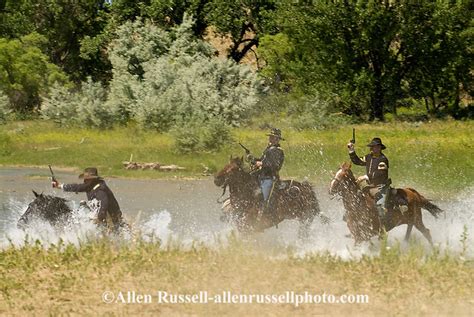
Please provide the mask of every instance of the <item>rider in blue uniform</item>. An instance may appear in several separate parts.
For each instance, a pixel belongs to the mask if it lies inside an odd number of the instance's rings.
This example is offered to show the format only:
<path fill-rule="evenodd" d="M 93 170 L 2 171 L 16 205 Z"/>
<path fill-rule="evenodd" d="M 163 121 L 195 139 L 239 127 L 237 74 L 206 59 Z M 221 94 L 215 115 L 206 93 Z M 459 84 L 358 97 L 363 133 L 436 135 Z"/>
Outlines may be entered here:
<path fill-rule="evenodd" d="M 89 202 L 95 201 L 98 205 L 98 215 L 97 213 L 98 223 L 101 225 L 107 226 L 107 219 L 109 216 L 113 226 L 113 230 L 117 231 L 122 222 L 122 213 L 119 205 L 114 195 L 103 179 L 98 174 L 98 169 L 94 167 L 90 167 L 85 169 L 83 173 L 78 178 L 83 179 L 83 183 L 77 184 L 60 184 L 57 180 L 53 180 L 52 184 L 53 188 L 59 188 L 66 192 L 85 192 Z"/>
<path fill-rule="evenodd" d="M 284 161 L 284 153 L 280 145 L 280 141 L 283 140 L 280 129 L 273 128 L 267 136 L 269 136 L 269 142 L 267 147 L 260 158 L 255 158 L 250 154 L 246 157 L 257 171 L 261 190 L 263 195 L 263 205 L 262 212 L 269 212 L 271 203 L 272 194 L 275 184 L 279 179 L 279 173 Z"/>
<path fill-rule="evenodd" d="M 389 162 L 387 157 L 382 152 L 386 147 L 380 138 L 376 137 L 367 145 L 370 149 L 370 153 L 362 157 L 358 157 L 354 149 L 354 145 L 351 141 L 348 145 L 350 159 L 354 164 L 364 166 L 366 167 L 366 174 L 357 179 L 358 183 L 365 180 L 369 185 L 369 193 L 374 199 L 375 205 L 382 223 L 383 223 L 387 215 L 386 205 L 385 207 L 386 198 L 390 185 L 390 180 L 388 176 Z"/>

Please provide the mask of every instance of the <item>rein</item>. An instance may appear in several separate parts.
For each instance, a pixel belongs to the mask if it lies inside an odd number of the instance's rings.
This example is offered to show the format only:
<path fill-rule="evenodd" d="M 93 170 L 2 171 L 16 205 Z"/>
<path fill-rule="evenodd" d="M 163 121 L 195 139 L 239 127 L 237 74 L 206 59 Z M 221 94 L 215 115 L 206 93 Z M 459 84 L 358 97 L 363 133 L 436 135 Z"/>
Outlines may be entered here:
<path fill-rule="evenodd" d="M 227 182 L 223 185 L 223 191 L 220 197 L 218 199 L 217 197 L 217 201 L 216 199 L 217 203 L 223 203 L 225 200 L 226 199 L 222 200 L 220 199 L 225 195 L 226 191 L 228 185 Z"/>

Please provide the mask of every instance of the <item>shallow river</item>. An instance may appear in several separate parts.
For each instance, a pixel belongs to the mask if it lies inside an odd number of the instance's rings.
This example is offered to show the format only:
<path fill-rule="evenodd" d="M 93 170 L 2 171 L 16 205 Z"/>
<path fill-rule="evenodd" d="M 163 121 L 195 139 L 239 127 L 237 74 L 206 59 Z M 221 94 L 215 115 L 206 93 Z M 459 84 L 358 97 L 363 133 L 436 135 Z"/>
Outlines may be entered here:
<path fill-rule="evenodd" d="M 219 220 L 221 206 L 215 202 L 221 194 L 222 190 L 214 185 L 211 178 L 203 180 L 139 180 L 111 178 L 105 179 L 119 201 L 125 217 L 145 239 L 159 238 L 165 245 L 171 243 L 186 248 L 193 244 L 201 244 L 211 247 L 223 245 L 232 232 L 232 228 Z M 44 244 L 57 243 L 59 239 L 76 244 L 89 238 L 90 231 L 94 229 L 87 221 L 80 223 L 70 232 L 57 234 L 45 224 L 25 232 L 16 228 L 16 222 L 34 197 L 31 190 L 64 197 L 71 201 L 71 207 L 77 207 L 80 201 L 85 199 L 85 194 L 66 193 L 50 188 L 49 170 L 28 168 L 0 168 L 0 248 L 4 248 L 11 244 L 22 245 L 26 241 L 39 240 Z M 326 188 L 315 188 L 323 212 L 332 219 L 330 225 L 322 224 L 317 217 L 312 226 L 310 238 L 304 241 L 299 240 L 297 236 L 298 223 L 294 221 L 287 221 L 263 233 L 245 237 L 263 251 L 276 255 L 283 254 L 290 250 L 302 256 L 314 252 L 326 251 L 344 258 L 357 257 L 363 254 L 377 253 L 378 240 L 355 247 L 351 239 L 346 237 L 348 230 L 342 219 L 342 201 L 329 199 Z M 433 202 L 447 212 L 436 220 L 427 211 L 423 211 L 424 223 L 431 231 L 435 244 L 454 253 L 462 252 L 462 232 L 467 232 L 464 245 L 468 245 L 467 256 L 471 258 L 474 254 L 472 247 L 474 231 L 474 194 L 472 188 L 449 201 L 437 200 L 435 196 Z M 407 226 L 400 226 L 389 233 L 389 243 L 394 244 L 402 239 Z M 62 183 L 77 182 L 77 175 L 58 171 L 56 176 Z M 417 230 L 413 228 L 412 239 L 418 240 L 429 250 L 428 244 Z"/>

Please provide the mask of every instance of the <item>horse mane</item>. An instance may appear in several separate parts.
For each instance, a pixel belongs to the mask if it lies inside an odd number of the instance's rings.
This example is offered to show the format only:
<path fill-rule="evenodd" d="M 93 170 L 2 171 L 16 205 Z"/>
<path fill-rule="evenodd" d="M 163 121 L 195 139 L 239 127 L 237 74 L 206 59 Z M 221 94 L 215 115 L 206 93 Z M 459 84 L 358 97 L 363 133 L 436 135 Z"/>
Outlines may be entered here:
<path fill-rule="evenodd" d="M 29 203 L 28 207 L 20 218 L 18 222 L 19 227 L 26 225 L 34 218 L 39 218 L 49 222 L 55 224 L 62 220 L 63 220 L 70 216 L 72 211 L 67 202 L 69 201 L 64 198 L 48 195 L 42 194 L 44 193 L 39 194 L 33 190 L 33 194 L 35 195 L 35 199 Z"/>

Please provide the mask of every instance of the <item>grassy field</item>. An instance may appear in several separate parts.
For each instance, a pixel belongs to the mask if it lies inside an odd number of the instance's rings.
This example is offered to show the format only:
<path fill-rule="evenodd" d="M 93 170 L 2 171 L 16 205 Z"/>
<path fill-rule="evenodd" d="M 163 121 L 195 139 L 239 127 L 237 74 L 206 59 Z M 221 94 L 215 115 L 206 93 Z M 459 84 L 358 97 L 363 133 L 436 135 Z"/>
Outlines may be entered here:
<path fill-rule="evenodd" d="M 415 245 L 408 251 L 400 252 L 399 248 L 383 249 L 379 257 L 365 257 L 359 260 L 346 261 L 324 254 L 298 258 L 289 254 L 287 258 L 273 258 L 256 251 L 251 244 L 235 241 L 225 248 L 214 250 L 199 247 L 189 251 L 177 250 L 161 250 L 154 243 L 140 243 L 118 246 L 107 241 L 85 243 L 79 248 L 72 246 L 55 246 L 45 249 L 39 245 L 29 245 L 20 249 L 11 248 L 1 252 L 0 263 L 0 315 L 127 315 L 131 314 L 142 315 L 162 314 L 169 315 L 290 315 L 346 315 L 350 314 L 370 316 L 383 314 L 396 315 L 446 315 L 467 316 L 473 311 L 474 267 L 473 262 L 464 262 L 462 258 L 434 252 L 428 255 Z M 298 307 L 288 304 L 159 304 L 155 296 L 159 290 L 171 293 L 192 294 L 205 291 L 212 295 L 227 291 L 237 294 L 283 294 L 287 292 L 335 295 L 350 294 L 368 295 L 369 304 L 304 304 Z M 134 291 L 138 294 L 153 294 L 153 303 L 145 304 L 104 303 L 101 297 L 105 291 L 113 292 L 117 297 L 118 292 Z"/>
<path fill-rule="evenodd" d="M 39 243 L 17 248 L 11 247 L 0 250 L 0 315 L 174 315 L 318 315 L 420 315 L 469 316 L 474 309 L 474 264 L 471 258 L 435 249 L 428 251 L 415 243 L 401 249 L 396 245 L 389 248 L 381 247 L 379 256 L 369 256 L 345 261 L 325 253 L 309 254 L 303 258 L 295 256 L 289 248 L 286 256 L 260 249 L 251 241 L 236 240 L 231 237 L 229 245 L 213 248 L 198 246 L 190 250 L 175 248 L 162 249 L 158 244 L 141 242 L 120 243 L 104 240 L 73 245 L 51 245 L 46 248 Z M 104 131 L 58 128 L 49 122 L 14 122 L 0 127 L 0 166 L 45 166 L 51 164 L 58 168 L 77 172 L 86 166 L 97 165 L 104 176 L 143 178 L 202 177 L 203 165 L 215 171 L 225 164 L 231 154 L 244 154 L 236 142 L 240 141 L 258 154 L 266 145 L 265 131 L 254 127 L 233 130 L 235 142 L 217 153 L 199 153 L 180 155 L 175 152 L 172 138 L 165 134 L 149 133 L 129 127 Z M 358 125 L 356 149 L 361 156 L 366 150 L 365 145 L 373 136 L 380 136 L 388 147 L 385 152 L 391 163 L 390 173 L 395 185 L 411 185 L 429 195 L 448 196 L 472 186 L 474 178 L 473 146 L 470 139 L 474 126 L 473 122 L 440 121 L 420 124 L 401 123 Z M 319 185 L 327 185 L 339 164 L 348 160 L 345 144 L 351 138 L 352 126 L 346 126 L 320 131 L 298 131 L 283 127 L 286 162 L 282 174 L 286 177 L 307 178 Z M 227 291 L 237 294 L 283 294 L 288 291 L 299 294 L 368 295 L 369 304 L 304 304 L 298 307 L 288 304 L 158 304 L 155 297 L 158 290 L 178 294 L 194 294 L 204 290 L 214 295 Z M 182 165 L 188 169 L 184 172 L 128 171 L 122 168 L 121 162 L 128 159 L 132 153 L 135 161 Z M 120 292 L 153 295 L 153 303 L 147 304 L 103 303 L 102 294 L 107 290 L 117 296 Z M 362 174 L 364 169 L 358 168 L 355 173 Z M 49 175 L 46 167 L 43 176 Z"/>
<path fill-rule="evenodd" d="M 166 134 L 153 133 L 130 127 L 103 131 L 74 128 L 59 128 L 52 123 L 42 121 L 16 122 L 0 126 L 0 166 L 46 166 L 51 163 L 57 168 L 71 169 L 78 171 L 85 167 L 96 165 L 104 176 L 143 178 L 201 177 L 205 167 L 214 172 L 222 167 L 227 161 L 230 155 L 242 155 L 243 151 L 236 142 L 242 142 L 256 154 L 261 153 L 267 143 L 266 131 L 254 127 L 237 129 L 233 131 L 234 142 L 217 153 L 196 153 L 185 155 L 176 153 L 172 137 Z M 385 151 L 391 163 L 390 174 L 395 186 L 413 186 L 429 194 L 452 194 L 472 186 L 474 178 L 474 148 L 471 138 L 474 127 L 474 122 L 444 121 L 438 121 L 430 123 L 412 123 L 364 124 L 355 126 L 357 134 L 356 150 L 361 156 L 367 152 L 365 145 L 374 136 L 380 136 L 388 147 Z M 352 135 L 352 126 L 342 126 L 334 129 L 298 131 L 283 126 L 283 134 L 287 141 L 281 142 L 287 156 L 282 172 L 283 177 L 307 178 L 316 184 L 327 185 L 340 163 L 348 160 L 346 144 Z M 163 164 L 175 164 L 186 167 L 186 171 L 174 172 L 140 171 L 131 171 L 123 169 L 122 162 L 128 160 L 133 153 L 133 161 L 144 162 L 159 162 Z M 360 167 L 355 167 L 356 174 L 362 174 L 365 170 Z"/>

